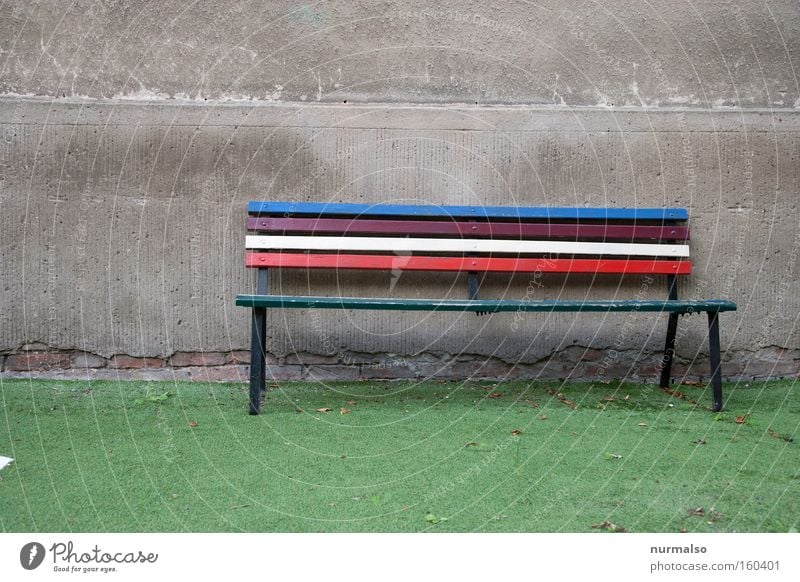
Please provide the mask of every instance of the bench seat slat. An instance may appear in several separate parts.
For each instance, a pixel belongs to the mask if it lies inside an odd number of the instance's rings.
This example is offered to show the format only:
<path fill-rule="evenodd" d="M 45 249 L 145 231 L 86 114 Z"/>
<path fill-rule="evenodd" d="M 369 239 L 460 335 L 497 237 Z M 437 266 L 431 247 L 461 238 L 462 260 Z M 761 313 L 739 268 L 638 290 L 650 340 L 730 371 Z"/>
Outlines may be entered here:
<path fill-rule="evenodd" d="M 266 249 L 385 252 L 495 253 L 605 255 L 680 257 L 689 257 L 689 245 L 589 242 L 518 240 L 409 238 L 364 237 L 259 235 L 247 235 L 246 240 L 246 249 Z"/>
<path fill-rule="evenodd" d="M 574 239 L 621 240 L 631 242 L 638 240 L 667 241 L 684 241 L 689 239 L 689 228 L 682 226 L 652 226 L 607 224 L 573 224 L 505 222 L 468 222 L 421 220 L 378 220 L 372 219 L 251 217 L 247 221 L 248 230 L 259 232 L 363 235 L 367 234 L 432 235 L 471 237 L 483 237 L 544 238 L 556 237 Z"/>
<path fill-rule="evenodd" d="M 386 255 L 318 254 L 247 252 L 246 257 L 247 267 L 274 268 L 390 270 L 475 272 L 521 272 L 639 274 L 689 274 L 691 270 L 691 261 L 651 260 L 520 258 L 406 256 Z"/>
<path fill-rule="evenodd" d="M 358 204 L 250 201 L 248 205 L 248 213 L 260 215 L 296 215 L 319 216 L 362 216 L 366 217 L 385 216 L 439 217 L 446 218 L 557 219 L 579 220 L 583 219 L 677 221 L 688 220 L 688 211 L 683 208 L 597 208 L 561 207 L 464 206 L 412 205 L 384 204 Z"/>
<path fill-rule="evenodd" d="M 524 312 L 658 312 L 681 313 L 704 311 L 719 312 L 736 310 L 736 303 L 723 300 L 544 300 L 532 301 L 510 300 L 447 300 L 387 298 L 332 297 L 271 295 L 237 295 L 236 306 L 267 308 L 365 309 L 376 310 L 437 311 Z"/>

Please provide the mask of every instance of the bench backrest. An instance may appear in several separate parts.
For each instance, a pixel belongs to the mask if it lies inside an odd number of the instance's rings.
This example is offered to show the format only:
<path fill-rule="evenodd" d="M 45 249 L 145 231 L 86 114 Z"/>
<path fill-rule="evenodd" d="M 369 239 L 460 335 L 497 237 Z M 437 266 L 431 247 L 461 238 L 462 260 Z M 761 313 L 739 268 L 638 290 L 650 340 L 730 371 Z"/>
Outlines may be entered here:
<path fill-rule="evenodd" d="M 687 210 L 678 208 L 579 208 L 508 207 L 265 202 L 253 201 L 248 205 L 246 266 L 257 268 L 344 269 L 488 272 L 537 272 L 684 275 L 691 272 L 688 242 Z"/>

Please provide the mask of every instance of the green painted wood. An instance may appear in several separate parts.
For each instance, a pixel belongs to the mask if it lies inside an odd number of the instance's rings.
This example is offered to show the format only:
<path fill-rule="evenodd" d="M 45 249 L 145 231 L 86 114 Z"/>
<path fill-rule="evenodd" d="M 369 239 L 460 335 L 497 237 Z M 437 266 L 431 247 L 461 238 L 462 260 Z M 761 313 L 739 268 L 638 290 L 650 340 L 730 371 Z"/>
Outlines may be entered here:
<path fill-rule="evenodd" d="M 269 295 L 237 295 L 236 306 L 268 308 L 364 309 L 379 310 L 437 311 L 526 312 L 659 312 L 677 313 L 734 311 L 737 307 L 735 303 L 724 300 L 595 300 L 590 301 L 556 300 L 525 301 L 517 300 L 447 300 L 388 298 L 330 297 Z"/>

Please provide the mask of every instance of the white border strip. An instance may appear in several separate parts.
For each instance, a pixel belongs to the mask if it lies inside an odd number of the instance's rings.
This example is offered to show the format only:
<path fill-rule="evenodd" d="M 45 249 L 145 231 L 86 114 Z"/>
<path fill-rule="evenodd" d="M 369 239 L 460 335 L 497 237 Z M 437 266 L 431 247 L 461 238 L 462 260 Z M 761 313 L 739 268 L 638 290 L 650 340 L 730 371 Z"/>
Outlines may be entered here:
<path fill-rule="evenodd" d="M 293 250 L 405 252 L 500 253 L 543 254 L 547 253 L 562 254 L 680 257 L 689 257 L 689 245 L 679 245 L 585 242 L 495 240 L 473 239 L 399 238 L 374 237 L 282 236 L 258 235 L 247 235 L 246 240 L 246 249 L 282 249 Z"/>

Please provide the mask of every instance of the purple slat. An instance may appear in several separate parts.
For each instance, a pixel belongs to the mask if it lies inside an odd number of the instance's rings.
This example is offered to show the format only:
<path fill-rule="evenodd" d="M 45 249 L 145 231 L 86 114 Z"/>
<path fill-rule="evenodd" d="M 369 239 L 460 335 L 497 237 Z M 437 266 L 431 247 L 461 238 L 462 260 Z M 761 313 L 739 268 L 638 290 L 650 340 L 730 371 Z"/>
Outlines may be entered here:
<path fill-rule="evenodd" d="M 676 240 L 680 241 L 689 240 L 689 228 L 674 226 L 654 226 L 603 224 L 562 224 L 495 222 L 461 222 L 449 221 L 299 218 L 248 217 L 247 230 L 264 232 L 366 235 L 435 235 L 469 237 L 513 238 L 517 239 L 538 238 L 554 238 L 633 241 L 637 240 L 658 241 Z"/>

